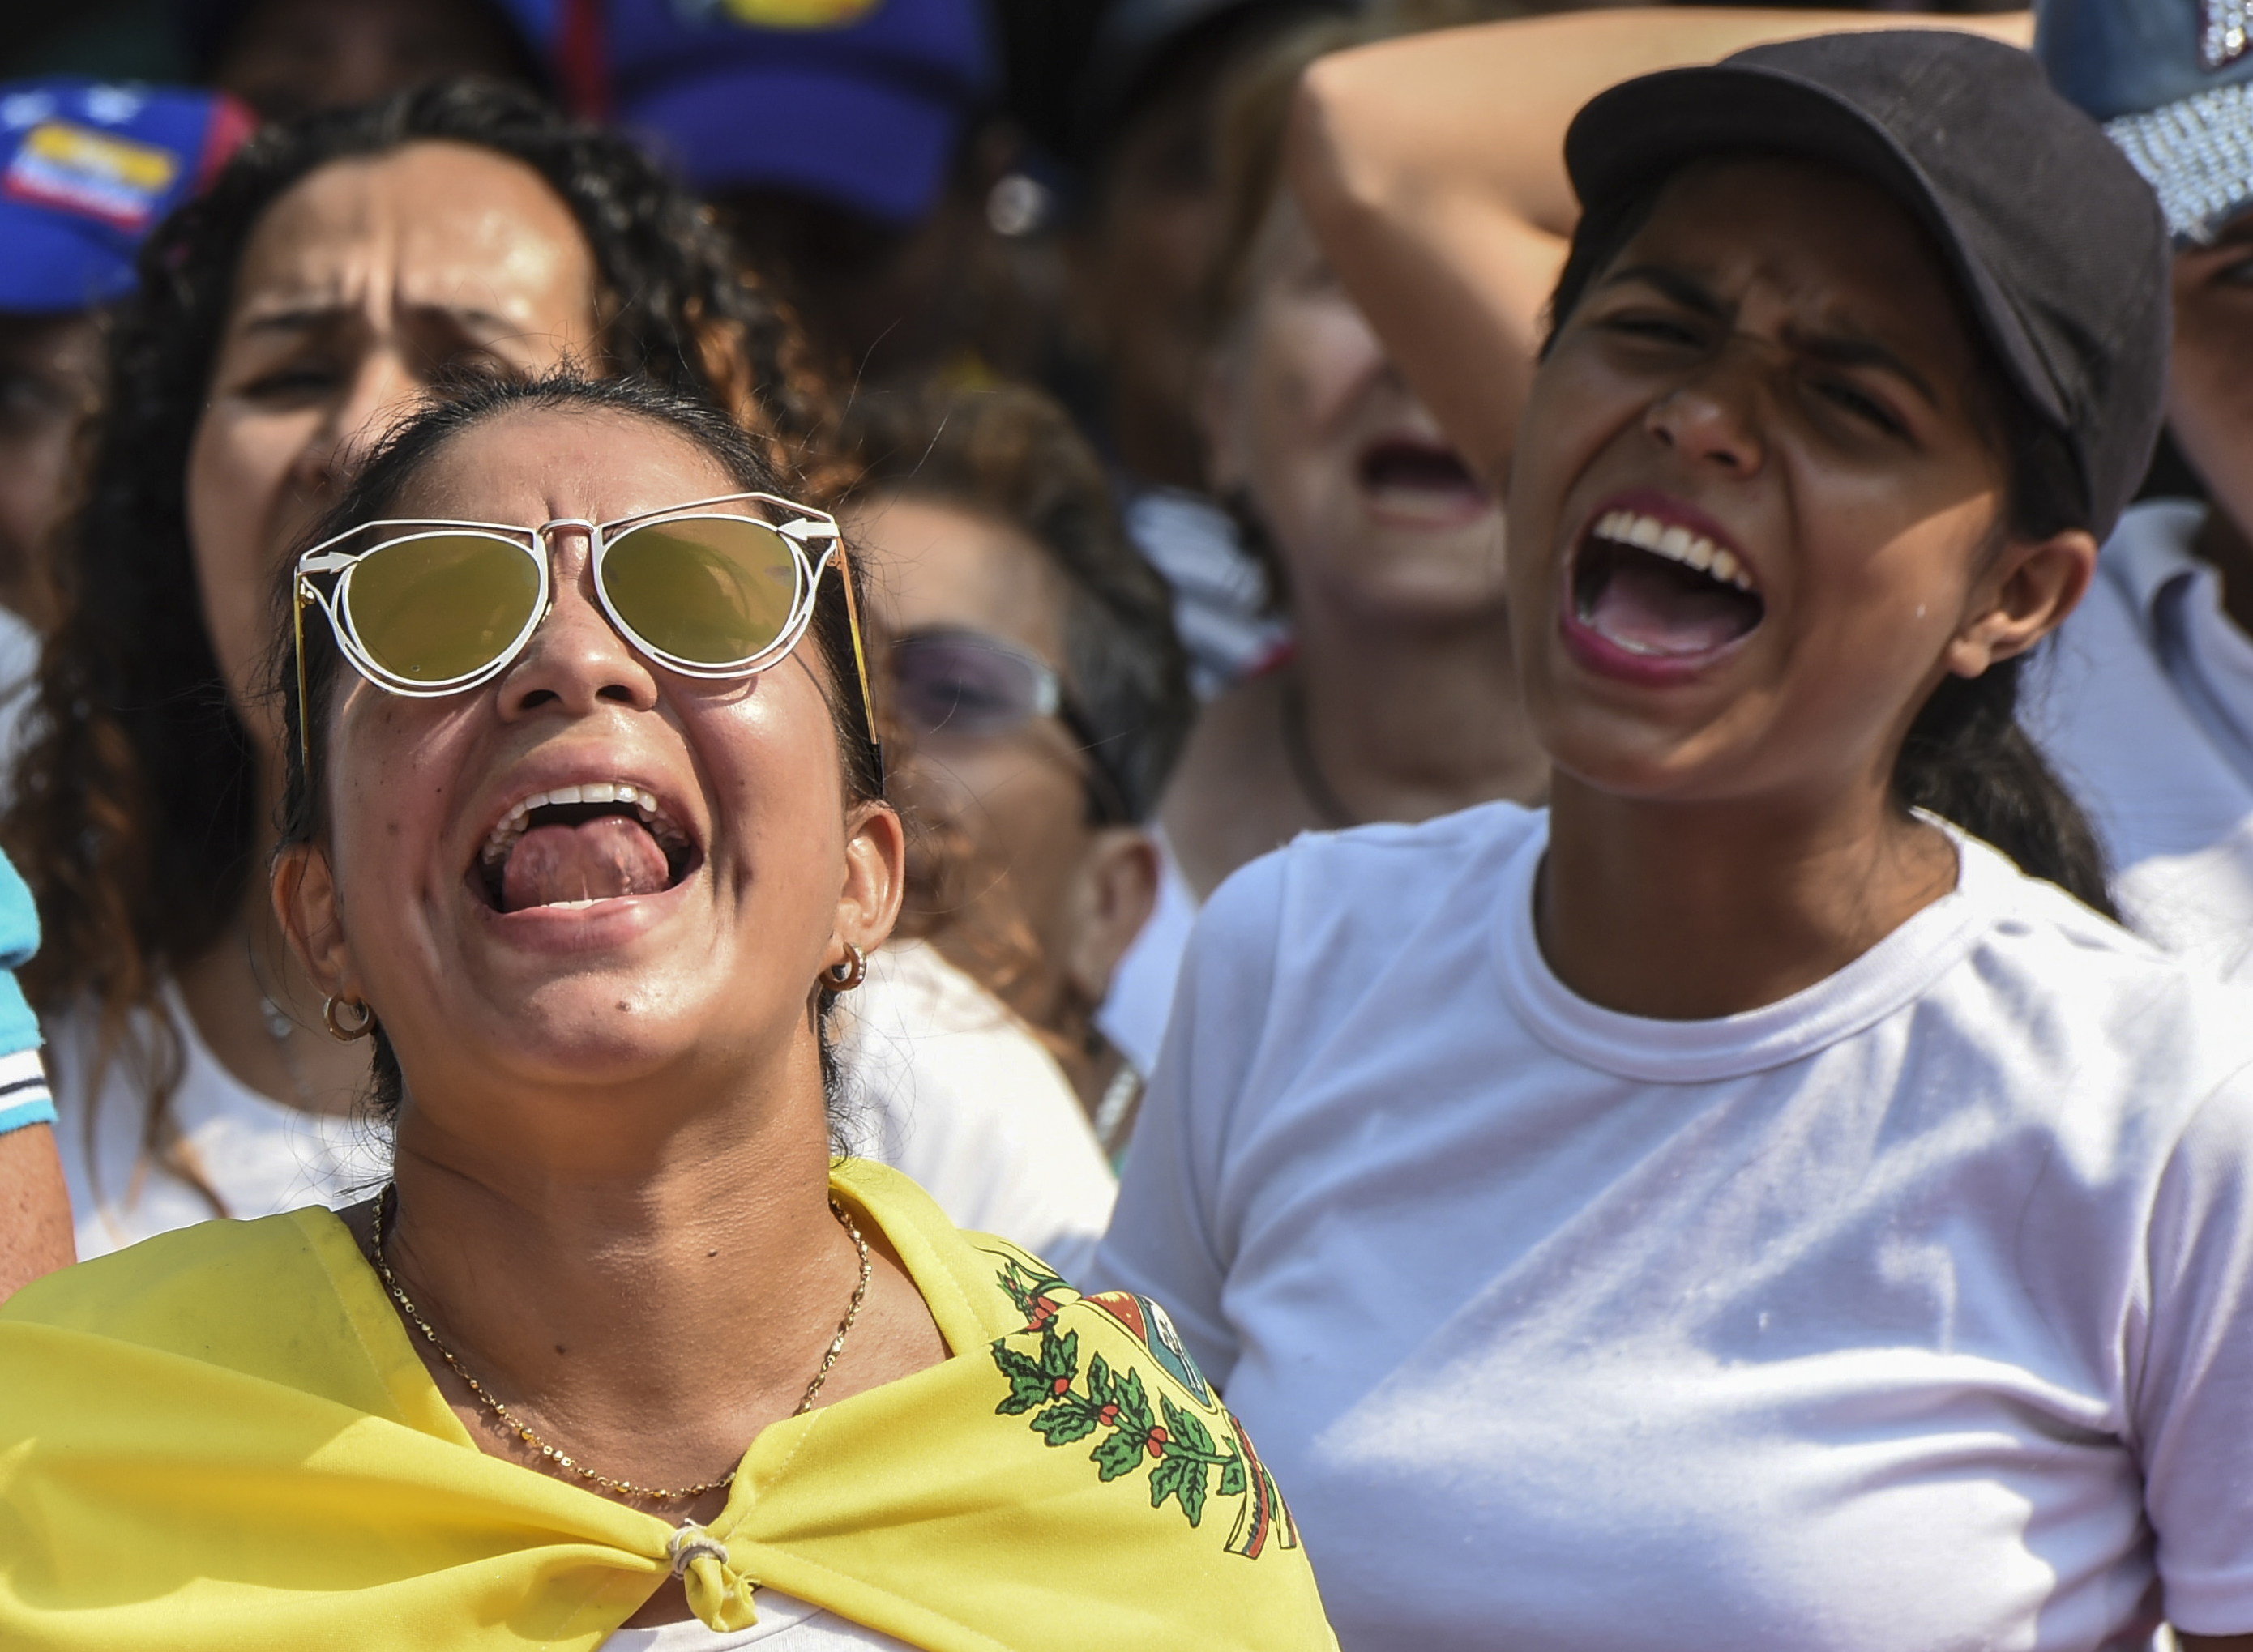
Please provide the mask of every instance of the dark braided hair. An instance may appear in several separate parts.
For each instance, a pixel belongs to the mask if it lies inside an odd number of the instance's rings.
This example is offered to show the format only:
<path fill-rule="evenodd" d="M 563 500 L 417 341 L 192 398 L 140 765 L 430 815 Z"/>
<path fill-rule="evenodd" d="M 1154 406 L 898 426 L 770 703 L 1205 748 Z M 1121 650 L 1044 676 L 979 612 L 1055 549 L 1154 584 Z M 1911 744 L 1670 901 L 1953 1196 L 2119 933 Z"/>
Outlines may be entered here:
<path fill-rule="evenodd" d="M 364 463 L 343 496 L 303 541 L 308 547 L 399 512 L 399 501 L 455 440 L 495 418 L 526 410 L 630 416 L 682 435 L 720 465 L 743 491 L 790 492 L 755 440 L 706 402 L 637 377 L 590 380 L 566 366 L 529 380 L 486 379 L 450 382 L 387 435 Z M 275 593 L 276 644 L 267 671 L 267 693 L 283 710 L 285 778 L 280 840 L 283 846 L 315 842 L 324 833 L 329 728 L 347 666 L 325 619 L 309 609 L 303 626 L 305 707 L 297 704 L 294 558 L 281 569 Z M 821 576 L 807 636 L 824 668 L 819 675 L 830 711 L 847 806 L 883 800 L 883 780 L 861 701 L 848 606 L 833 582 L 853 578 L 854 605 L 865 605 L 857 566 L 833 561 Z M 403 1096 L 403 1078 L 396 1054 L 378 1020 L 373 1025 L 373 1101 L 381 1117 L 394 1119 Z M 843 1078 L 825 1027 L 838 994 L 823 984 L 816 1007 L 824 1080 L 834 1134 L 845 1106 Z"/>
<path fill-rule="evenodd" d="M 596 275 L 598 372 L 638 374 L 720 408 L 743 423 L 776 469 L 821 473 L 828 408 L 788 317 L 741 275 L 733 247 L 702 209 L 622 137 L 567 120 L 527 92 L 464 80 L 422 87 L 363 108 L 323 113 L 262 130 L 231 161 L 209 192 L 160 225 L 139 255 L 140 288 L 114 316 L 105 407 L 93 436 L 81 507 L 65 529 L 55 575 L 60 621 L 40 666 L 31 730 L 0 838 L 35 893 L 45 943 L 21 978 L 36 1007 L 48 1014 L 86 1001 L 100 1015 L 102 1060 L 132 1039 L 135 1012 L 150 1012 L 149 1148 L 170 1158 L 165 1104 L 179 1070 L 180 1049 L 161 998 L 164 976 L 216 946 L 246 897 L 258 841 L 261 750 L 233 707 L 205 624 L 187 519 L 186 469 L 243 254 L 268 209 L 296 184 L 331 162 L 384 155 L 416 142 L 454 141 L 513 158 L 538 174 L 565 204 L 584 234 Z"/>

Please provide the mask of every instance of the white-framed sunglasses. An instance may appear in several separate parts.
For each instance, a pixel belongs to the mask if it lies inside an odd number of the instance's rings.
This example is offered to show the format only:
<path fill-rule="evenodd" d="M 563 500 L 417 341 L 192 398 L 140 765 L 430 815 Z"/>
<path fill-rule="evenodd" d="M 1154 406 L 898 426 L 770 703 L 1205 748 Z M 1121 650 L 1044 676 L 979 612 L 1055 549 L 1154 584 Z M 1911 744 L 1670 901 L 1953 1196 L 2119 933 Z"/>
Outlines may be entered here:
<path fill-rule="evenodd" d="M 755 676 L 789 655 L 811 624 L 820 578 L 834 558 L 843 586 L 868 741 L 881 773 L 881 753 L 848 558 L 834 517 L 769 493 L 741 491 L 603 522 L 558 518 L 534 527 L 472 521 L 410 519 L 372 520 L 313 547 L 297 558 L 294 601 L 302 755 L 310 768 L 303 623 L 308 605 L 320 608 L 344 655 L 371 684 L 406 697 L 438 698 L 470 691 L 499 677 L 523 651 L 552 607 L 552 534 L 568 527 L 589 533 L 594 589 L 606 618 L 630 645 L 664 669 L 694 679 L 727 680 Z M 764 516 L 714 509 L 726 505 L 755 507 Z"/>

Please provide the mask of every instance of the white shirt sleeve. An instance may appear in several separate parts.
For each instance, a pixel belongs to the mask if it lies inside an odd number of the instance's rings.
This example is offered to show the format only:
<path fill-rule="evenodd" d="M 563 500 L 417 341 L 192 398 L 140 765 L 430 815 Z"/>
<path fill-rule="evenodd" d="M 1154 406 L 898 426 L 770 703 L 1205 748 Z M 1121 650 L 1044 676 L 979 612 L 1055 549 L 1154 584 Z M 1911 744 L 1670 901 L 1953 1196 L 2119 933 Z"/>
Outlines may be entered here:
<path fill-rule="evenodd" d="M 1198 918 L 1182 966 L 1163 1048 L 1130 1146 L 1113 1223 L 1090 1273 L 1094 1288 L 1125 1288 L 1149 1296 L 1165 1307 L 1196 1361 L 1215 1384 L 1224 1388 L 1240 1350 L 1222 1300 L 1234 1247 L 1220 1216 L 1218 1181 L 1227 1136 L 1261 1044 L 1276 967 L 1277 944 L 1288 852 L 1258 860 L 1224 882 Z"/>
<path fill-rule="evenodd" d="M 2148 1304 L 2140 1318 L 2131 1312 L 2125 1342 L 2131 1432 L 2144 1467 L 2145 1509 L 2155 1531 L 2168 1620 L 2188 1633 L 2226 1636 L 2253 1633 L 2253 1070 L 2240 1070 L 2194 1113 L 2161 1175 L 2147 1239 Z"/>
<path fill-rule="evenodd" d="M 995 1233 L 1038 1255 L 1066 1279 L 1080 1279 L 1108 1217 L 1116 1184 L 1085 1111 L 1057 1061 L 1007 1008 L 927 944 L 903 942 L 871 954 L 867 981 L 850 1002 L 841 1055 L 862 1110 L 873 1154 L 913 1178 L 962 1229 Z"/>

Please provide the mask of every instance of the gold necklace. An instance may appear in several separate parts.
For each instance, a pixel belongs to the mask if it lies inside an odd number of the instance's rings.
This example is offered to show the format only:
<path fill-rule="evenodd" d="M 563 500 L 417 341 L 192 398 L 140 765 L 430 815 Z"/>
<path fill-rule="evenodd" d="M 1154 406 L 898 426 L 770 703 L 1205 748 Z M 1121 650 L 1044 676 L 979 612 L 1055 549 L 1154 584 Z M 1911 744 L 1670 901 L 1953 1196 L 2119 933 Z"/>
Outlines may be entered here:
<path fill-rule="evenodd" d="M 537 1450 L 548 1462 L 615 1495 L 648 1501 L 683 1501 L 729 1487 L 736 1476 L 735 1468 L 721 1478 L 679 1489 L 647 1488 L 598 1474 L 541 1440 L 470 1372 L 418 1312 L 393 1274 L 385 1253 L 386 1204 L 394 1223 L 398 1203 L 395 1182 L 387 1182 L 376 1201 L 372 1232 L 373 1263 L 391 1298 L 472 1394 L 523 1442 Z M 868 1244 L 834 1194 L 828 1201 L 832 1214 L 852 1239 L 859 1257 L 859 1278 L 842 1321 L 793 1416 L 810 1412 L 837 1359 L 861 1308 L 873 1274 Z"/>

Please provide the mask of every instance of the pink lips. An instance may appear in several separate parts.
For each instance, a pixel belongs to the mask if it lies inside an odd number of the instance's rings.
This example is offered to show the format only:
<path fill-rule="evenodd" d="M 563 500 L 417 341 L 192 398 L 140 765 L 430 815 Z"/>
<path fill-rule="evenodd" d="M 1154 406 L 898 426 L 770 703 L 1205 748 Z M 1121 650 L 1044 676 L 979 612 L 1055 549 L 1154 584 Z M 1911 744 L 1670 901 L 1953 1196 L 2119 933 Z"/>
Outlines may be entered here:
<path fill-rule="evenodd" d="M 610 897 L 586 908 L 541 906 L 505 913 L 472 899 L 475 920 L 495 937 L 517 949 L 554 954 L 602 952 L 630 943 L 660 925 L 684 900 L 699 880 L 693 875 L 659 892 Z"/>
<path fill-rule="evenodd" d="M 1594 525 L 1620 512 L 1652 519 L 1668 528 L 1678 527 L 1746 561 L 1733 537 L 1709 515 L 1676 497 L 1655 489 L 1636 488 L 1604 498 L 1588 514 L 1566 562 L 1559 597 L 1559 631 L 1567 652 L 1581 667 L 1595 674 L 1641 687 L 1669 687 L 1692 681 L 1735 652 L 1758 624 L 1719 645 L 1689 651 L 1658 652 L 1624 645 L 1581 616 L 1577 587 L 1578 559 L 1591 539 Z"/>

